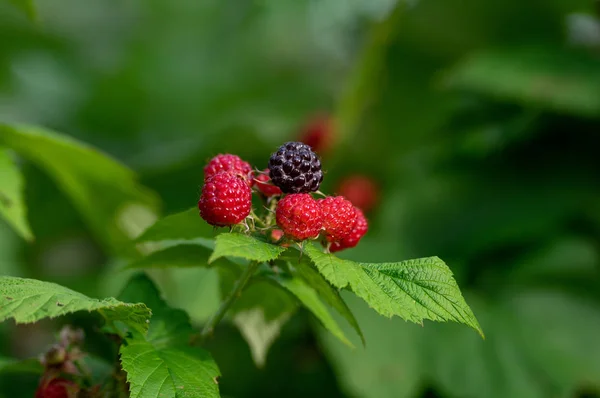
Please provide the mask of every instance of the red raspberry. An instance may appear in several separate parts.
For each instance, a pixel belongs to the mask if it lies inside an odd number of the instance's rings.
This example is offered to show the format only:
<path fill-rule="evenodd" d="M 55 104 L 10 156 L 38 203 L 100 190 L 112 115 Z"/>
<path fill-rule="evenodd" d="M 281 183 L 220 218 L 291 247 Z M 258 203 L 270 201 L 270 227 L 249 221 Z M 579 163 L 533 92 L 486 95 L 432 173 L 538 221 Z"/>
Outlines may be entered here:
<path fill-rule="evenodd" d="M 276 217 L 277 225 L 283 230 L 285 235 L 296 240 L 303 240 L 311 238 L 316 238 L 319 234 L 323 225 L 323 219 L 320 207 L 310 194 L 302 193 L 304 194 L 291 194 L 284 197 L 278 204 L 276 211 Z"/>
<path fill-rule="evenodd" d="M 79 392 L 79 387 L 72 381 L 60 378 L 56 378 L 51 380 L 47 382 L 43 382 L 38 388 L 35 395 L 35 398 L 71 398 L 77 396 L 78 390 Z"/>
<path fill-rule="evenodd" d="M 339 242 L 333 242 L 330 247 L 330 252 L 335 252 L 349 248 L 352 248 L 356 246 L 364 235 L 368 232 L 368 223 L 363 213 L 360 209 L 356 208 L 355 209 L 357 217 L 350 235 L 345 238 Z"/>
<path fill-rule="evenodd" d="M 254 183 L 255 181 L 256 186 L 261 193 L 268 197 L 272 196 L 281 195 L 282 193 L 280 188 L 272 184 L 269 174 L 269 169 L 266 169 L 256 177 Z"/>
<path fill-rule="evenodd" d="M 251 189 L 241 177 L 225 172 L 221 172 L 209 178 L 205 183 L 202 189 L 202 194 L 198 203 L 198 207 L 202 218 L 211 225 L 218 226 L 224 226 L 237 224 L 241 222 L 249 215 L 252 205 Z"/>
<path fill-rule="evenodd" d="M 334 139 L 334 134 L 335 132 L 333 122 L 331 118 L 325 115 L 320 115 L 315 117 L 302 129 L 299 137 L 299 141 L 308 145 L 316 152 L 321 153 L 326 152 L 332 146 Z"/>
<path fill-rule="evenodd" d="M 249 163 L 244 161 L 238 156 L 230 154 L 219 154 L 211 159 L 204 169 L 205 181 L 209 178 L 223 171 L 237 175 L 247 180 L 249 185 L 252 186 L 253 182 L 253 170 Z"/>
<path fill-rule="evenodd" d="M 366 212 L 370 211 L 378 201 L 378 188 L 374 181 L 370 177 L 361 175 L 352 175 L 341 181 L 336 192 L 345 197 L 357 207 Z"/>
<path fill-rule="evenodd" d="M 319 200 L 318 203 L 321 209 L 323 216 L 323 225 L 328 241 L 332 242 L 341 241 L 351 233 L 357 217 L 355 209 L 351 202 L 341 196 L 337 196 L 335 197 L 329 197 Z"/>

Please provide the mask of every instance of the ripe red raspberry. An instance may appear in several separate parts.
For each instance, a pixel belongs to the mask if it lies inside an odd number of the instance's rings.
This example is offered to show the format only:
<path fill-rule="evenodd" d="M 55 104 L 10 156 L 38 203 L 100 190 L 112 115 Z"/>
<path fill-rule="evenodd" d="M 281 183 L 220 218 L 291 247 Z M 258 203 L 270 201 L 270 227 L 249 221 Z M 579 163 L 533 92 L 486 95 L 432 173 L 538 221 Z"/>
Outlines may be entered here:
<path fill-rule="evenodd" d="M 332 119 L 326 115 L 319 115 L 310 120 L 307 125 L 302 128 L 299 138 L 299 141 L 309 145 L 316 153 L 323 153 L 330 149 L 333 143 L 335 130 Z"/>
<path fill-rule="evenodd" d="M 319 234 L 323 225 L 323 219 L 320 207 L 310 194 L 291 194 L 284 197 L 278 204 L 276 211 L 276 218 L 277 224 L 283 231 L 285 235 L 293 239 L 301 241 L 310 238 L 316 238 Z"/>
<path fill-rule="evenodd" d="M 256 177 L 254 183 L 255 181 L 256 186 L 261 193 L 268 197 L 272 196 L 281 195 L 282 193 L 281 189 L 271 183 L 271 179 L 269 175 L 269 169 L 266 169 Z"/>
<path fill-rule="evenodd" d="M 332 242 L 341 241 L 351 233 L 357 217 L 355 209 L 351 202 L 341 196 L 334 197 L 328 197 L 324 199 L 318 200 L 323 216 L 323 226 L 328 241 Z"/>
<path fill-rule="evenodd" d="M 79 391 L 79 387 L 72 381 L 60 378 L 56 378 L 49 381 L 43 381 L 36 391 L 35 398 L 71 398 L 76 397 Z"/>
<path fill-rule="evenodd" d="M 238 156 L 230 154 L 219 154 L 211 159 L 204 169 L 205 181 L 209 178 L 221 172 L 229 172 L 245 179 L 251 187 L 253 183 L 253 170 L 249 163 L 244 161 Z"/>
<path fill-rule="evenodd" d="M 241 178 L 226 172 L 222 172 L 213 176 L 206 181 L 202 189 L 202 194 L 198 203 L 198 207 L 202 218 L 211 225 L 218 226 L 224 226 L 237 224 L 243 221 L 249 214 L 251 210 L 251 190 L 247 183 Z"/>
<path fill-rule="evenodd" d="M 344 196 L 357 207 L 365 212 L 369 212 L 374 207 L 378 201 L 378 187 L 374 181 L 370 177 L 361 175 L 352 175 L 347 177 L 341 181 L 336 191 L 340 195 Z"/>
<path fill-rule="evenodd" d="M 368 232 L 368 223 L 363 213 L 360 209 L 356 208 L 355 209 L 357 217 L 355 222 L 353 226 L 352 232 L 347 237 L 342 240 L 338 242 L 333 242 L 330 247 L 330 252 L 335 252 L 349 248 L 352 248 L 356 246 L 364 235 Z"/>

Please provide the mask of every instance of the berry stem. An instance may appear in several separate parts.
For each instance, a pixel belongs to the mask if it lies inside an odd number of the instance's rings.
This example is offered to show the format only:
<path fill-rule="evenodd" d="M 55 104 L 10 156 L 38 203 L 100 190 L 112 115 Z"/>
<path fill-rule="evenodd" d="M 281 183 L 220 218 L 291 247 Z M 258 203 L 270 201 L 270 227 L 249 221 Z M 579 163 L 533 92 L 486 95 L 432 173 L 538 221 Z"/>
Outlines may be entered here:
<path fill-rule="evenodd" d="M 260 263 L 258 262 L 250 262 L 240 277 L 235 283 L 233 288 L 221 304 L 217 311 L 208 321 L 200 333 L 196 334 L 191 337 L 190 344 L 194 345 L 198 340 L 203 341 L 213 334 L 215 328 L 223 318 L 226 313 L 236 300 L 240 297 L 243 290 L 257 269 Z"/>

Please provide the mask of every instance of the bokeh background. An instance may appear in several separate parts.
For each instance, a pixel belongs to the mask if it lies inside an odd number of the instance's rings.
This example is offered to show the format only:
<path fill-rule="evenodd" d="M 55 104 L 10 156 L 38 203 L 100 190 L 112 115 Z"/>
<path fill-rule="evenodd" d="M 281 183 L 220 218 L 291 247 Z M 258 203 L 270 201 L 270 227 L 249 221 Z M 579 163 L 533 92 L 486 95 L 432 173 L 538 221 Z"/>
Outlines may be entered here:
<path fill-rule="evenodd" d="M 285 324 L 262 369 L 255 367 L 248 346 L 235 326 L 223 323 L 209 347 L 222 371 L 221 390 L 224 397 L 450 397 L 505 398 L 600 397 L 600 6 L 588 0 L 126 0 L 37 0 L 35 22 L 9 3 L 0 3 L 0 121 L 42 125 L 91 144 L 135 170 L 142 184 L 156 193 L 162 216 L 195 206 L 206 160 L 220 152 L 235 153 L 263 169 L 271 152 L 284 141 L 297 138 L 306 124 L 323 114 L 334 120 L 332 145 L 322 154 L 326 176 L 322 190 L 333 193 L 342 179 L 357 173 L 369 177 L 380 190 L 376 206 L 367 214 L 372 227 L 360 246 L 343 255 L 361 261 L 394 261 L 437 254 L 452 268 L 487 336 L 485 342 L 467 327 L 426 322 L 424 327 L 379 316 L 350 295 L 346 297 L 366 335 L 367 347 L 350 350 L 326 334 L 306 312 L 300 311 Z M 97 190 L 98 209 L 77 207 L 43 167 L 23 161 L 28 217 L 36 241 L 28 244 L 0 219 L 0 273 L 59 282 L 96 298 L 116 294 L 125 278 L 119 270 L 125 260 L 91 219 L 103 223 L 102 204 L 111 200 L 111 190 Z M 89 350 L 103 356 L 109 343 L 94 335 L 93 320 L 82 314 L 30 326 L 0 325 L 0 357 L 34 358 L 47 347 L 61 323 L 72 323 L 87 327 Z M 218 276 L 212 270 L 170 270 L 156 274 L 170 303 L 187 309 L 200 325 L 218 304 Z M 32 380 L 31 375 L 0 374 L 0 390 L 7 397 L 27 396 L 15 380 Z M 140 210 L 138 230 L 148 224 L 150 216 Z"/>

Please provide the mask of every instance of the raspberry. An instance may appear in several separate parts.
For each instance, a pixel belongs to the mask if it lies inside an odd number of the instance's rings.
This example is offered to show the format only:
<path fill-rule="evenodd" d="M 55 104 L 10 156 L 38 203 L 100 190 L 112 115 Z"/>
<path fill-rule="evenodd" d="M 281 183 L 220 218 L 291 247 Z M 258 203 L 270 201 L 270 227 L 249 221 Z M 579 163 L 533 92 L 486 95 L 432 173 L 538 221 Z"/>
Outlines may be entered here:
<path fill-rule="evenodd" d="M 36 391 L 35 398 L 68 398 L 75 397 L 79 391 L 79 387 L 72 381 L 60 378 L 56 378 L 44 383 L 40 385 Z"/>
<path fill-rule="evenodd" d="M 223 171 L 231 173 L 247 180 L 249 185 L 252 186 L 253 178 L 252 168 L 249 163 L 244 161 L 238 156 L 230 154 L 219 154 L 211 159 L 204 169 L 205 181 L 209 178 Z"/>
<path fill-rule="evenodd" d="M 334 131 L 333 121 L 327 116 L 322 115 L 314 118 L 305 126 L 301 132 L 299 140 L 300 141 L 310 146 L 315 151 L 321 153 L 326 152 L 332 145 L 334 137 Z"/>
<path fill-rule="evenodd" d="M 320 207 L 310 194 L 292 194 L 284 197 L 278 204 L 276 211 L 276 218 L 277 224 L 283 231 L 285 235 L 296 240 L 303 240 L 311 238 L 316 238 L 319 234 L 323 225 L 323 219 Z"/>
<path fill-rule="evenodd" d="M 251 190 L 247 183 L 241 178 L 235 175 L 225 172 L 221 172 L 209 178 L 205 183 L 202 189 L 202 194 L 198 203 L 198 207 L 202 218 L 211 225 L 218 226 L 224 226 L 237 224 L 243 221 L 249 214 L 251 210 Z"/>
<path fill-rule="evenodd" d="M 318 200 L 323 216 L 323 225 L 328 241 L 332 242 L 341 241 L 351 233 L 357 217 L 355 209 L 351 202 L 341 196 L 334 197 L 328 197 L 324 199 Z"/>
<path fill-rule="evenodd" d="M 310 147 L 305 144 L 297 142 L 288 142 L 280 147 L 277 152 L 273 153 L 270 158 L 268 166 L 272 182 L 285 193 L 305 193 L 317 191 L 323 179 L 320 160 Z"/>
<path fill-rule="evenodd" d="M 333 242 L 330 247 L 330 252 L 335 252 L 349 248 L 352 248 L 356 246 L 364 235 L 368 232 L 368 223 L 363 213 L 360 209 L 356 208 L 355 209 L 357 217 L 350 235 L 338 242 Z"/>
<path fill-rule="evenodd" d="M 352 175 L 341 181 L 336 192 L 345 197 L 356 206 L 366 212 L 370 211 L 378 201 L 378 188 L 374 181 L 369 176 L 356 175 Z"/>
<path fill-rule="evenodd" d="M 269 169 L 266 169 L 255 178 L 255 182 L 256 186 L 261 193 L 268 197 L 272 196 L 281 195 L 282 193 L 281 189 L 276 186 L 271 184 L 271 179 L 269 175 Z"/>

